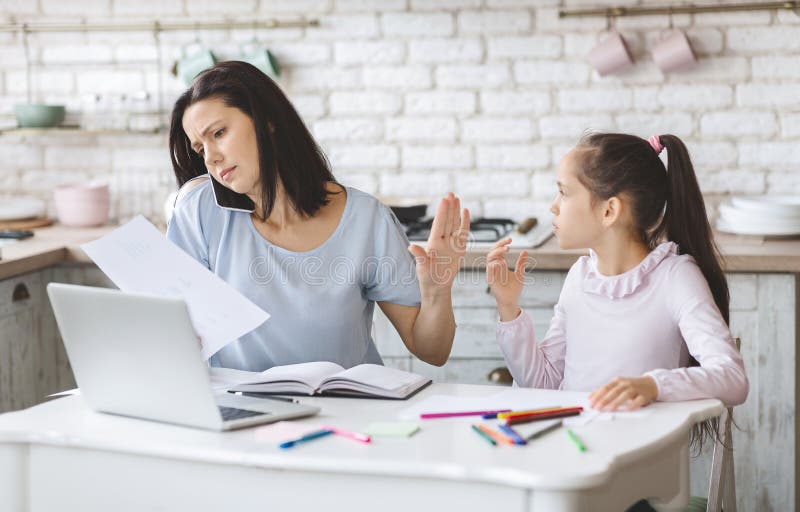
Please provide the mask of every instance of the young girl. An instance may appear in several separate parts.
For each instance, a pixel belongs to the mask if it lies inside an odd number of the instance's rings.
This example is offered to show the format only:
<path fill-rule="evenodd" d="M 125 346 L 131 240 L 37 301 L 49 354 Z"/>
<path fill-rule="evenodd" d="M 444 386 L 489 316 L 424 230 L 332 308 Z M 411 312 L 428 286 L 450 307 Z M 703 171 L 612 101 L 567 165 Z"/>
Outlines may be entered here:
<path fill-rule="evenodd" d="M 649 141 L 627 134 L 594 134 L 587 136 L 561 160 L 557 173 L 558 194 L 552 205 L 554 232 L 562 249 L 590 248 L 589 256 L 581 257 L 568 272 L 546 336 L 536 342 L 532 318 L 518 307 L 528 253 L 521 252 L 512 275 L 503 259 L 511 239 L 500 240 L 488 256 L 487 277 L 499 309 L 498 341 L 511 374 L 520 386 L 591 392 L 590 405 L 599 410 L 632 410 L 656 401 L 675 401 L 714 397 L 731 406 L 743 403 L 749 391 L 742 360 L 729 332 L 729 290 L 716 251 L 699 187 L 685 144 L 673 135 L 652 136 Z M 666 169 L 658 155 L 666 149 L 668 162 Z"/>

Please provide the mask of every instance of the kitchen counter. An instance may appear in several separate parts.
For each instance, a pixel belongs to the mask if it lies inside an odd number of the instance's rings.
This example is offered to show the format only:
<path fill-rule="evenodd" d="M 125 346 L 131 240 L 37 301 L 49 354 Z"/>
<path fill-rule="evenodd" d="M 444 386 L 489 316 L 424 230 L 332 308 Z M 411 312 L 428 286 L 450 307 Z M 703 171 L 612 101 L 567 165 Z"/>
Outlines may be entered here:
<path fill-rule="evenodd" d="M 114 229 L 114 225 L 91 228 L 71 228 L 57 225 L 51 227 L 36 229 L 34 237 L 0 247 L 2 255 L 0 262 L 0 280 L 33 271 L 64 262 L 89 262 L 88 256 L 78 247 L 83 243 L 97 238 Z M 725 260 L 725 271 L 730 272 L 767 272 L 800 273 L 800 239 L 765 239 L 761 237 L 732 235 L 717 233 L 717 242 Z M 541 270 L 566 270 L 586 251 L 578 250 L 565 251 L 558 248 L 554 237 L 540 247 L 530 250 L 533 268 Z M 484 268 L 487 248 L 468 250 L 465 263 L 465 268 Z M 506 257 L 513 264 L 520 250 L 512 249 Z"/>
<path fill-rule="evenodd" d="M 78 247 L 83 243 L 96 239 L 113 230 L 115 226 L 104 226 L 93 228 L 72 228 L 57 225 L 33 230 L 35 235 L 28 239 L 0 246 L 0 280 L 35 271 L 64 262 L 90 262 L 89 257 Z"/>

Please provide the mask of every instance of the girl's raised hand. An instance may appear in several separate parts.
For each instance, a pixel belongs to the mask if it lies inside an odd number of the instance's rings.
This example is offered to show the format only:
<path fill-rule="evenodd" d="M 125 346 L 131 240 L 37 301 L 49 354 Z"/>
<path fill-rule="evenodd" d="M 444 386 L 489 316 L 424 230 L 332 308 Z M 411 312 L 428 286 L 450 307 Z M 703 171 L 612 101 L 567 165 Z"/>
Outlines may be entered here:
<path fill-rule="evenodd" d="M 461 210 L 460 199 L 450 192 L 439 204 L 432 225 L 426 249 L 414 244 L 409 245 L 409 250 L 416 259 L 416 266 L 420 287 L 423 292 L 445 290 L 449 293 L 465 255 L 470 225 L 470 218 L 468 209 Z"/>
<path fill-rule="evenodd" d="M 621 410 L 634 410 L 649 404 L 657 399 L 658 389 L 655 380 L 649 376 L 630 378 L 616 377 L 604 385 L 594 390 L 589 396 L 589 401 L 592 407 L 598 410 L 608 411 Z"/>
<path fill-rule="evenodd" d="M 486 276 L 487 282 L 497 303 L 501 320 L 506 321 L 514 319 L 519 313 L 519 300 L 523 287 L 525 275 L 525 268 L 528 258 L 528 252 L 522 251 L 516 261 L 514 272 L 510 271 L 505 259 L 505 255 L 509 250 L 508 246 L 511 242 L 511 238 L 506 238 L 497 242 L 487 256 Z"/>

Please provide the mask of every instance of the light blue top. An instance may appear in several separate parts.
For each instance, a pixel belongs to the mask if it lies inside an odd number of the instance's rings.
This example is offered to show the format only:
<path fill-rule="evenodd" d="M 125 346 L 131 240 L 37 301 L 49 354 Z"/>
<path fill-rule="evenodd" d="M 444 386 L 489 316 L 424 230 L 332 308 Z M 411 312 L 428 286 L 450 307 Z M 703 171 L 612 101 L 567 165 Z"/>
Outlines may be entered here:
<path fill-rule="evenodd" d="M 346 186 L 346 203 L 340 222 L 333 234 L 320 247 L 304 252 L 289 251 L 268 242 L 257 232 L 249 213 L 222 208 L 216 204 L 211 183 L 207 181 L 188 192 L 177 204 L 167 230 L 167 238 L 270 314 L 270 318 L 255 330 L 224 347 L 210 359 L 210 365 L 252 371 L 262 371 L 273 366 L 321 360 L 335 362 L 347 368 L 363 363 L 383 364 L 370 333 L 376 300 L 417 307 L 421 300 L 414 259 L 408 251 L 408 240 L 392 211 L 373 196 Z"/>

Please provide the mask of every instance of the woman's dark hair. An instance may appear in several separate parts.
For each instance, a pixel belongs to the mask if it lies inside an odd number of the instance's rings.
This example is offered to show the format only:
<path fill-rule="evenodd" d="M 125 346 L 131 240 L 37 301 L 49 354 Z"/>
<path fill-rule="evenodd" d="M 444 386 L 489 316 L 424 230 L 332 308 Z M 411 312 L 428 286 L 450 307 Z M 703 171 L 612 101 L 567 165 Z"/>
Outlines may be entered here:
<path fill-rule="evenodd" d="M 578 178 L 596 198 L 605 200 L 615 196 L 624 197 L 629 201 L 635 229 L 643 242 L 652 249 L 665 238 L 676 243 L 680 253 L 692 256 L 707 281 L 715 302 L 725 322 L 729 323 L 729 289 L 721 264 L 722 259 L 713 238 L 702 196 L 687 148 L 679 138 L 670 134 L 658 136 L 660 143 L 667 151 L 667 168 L 649 141 L 632 135 L 609 133 L 596 133 L 584 136 L 579 143 L 580 159 Z M 698 425 L 693 431 L 692 442 L 701 450 L 705 438 L 718 438 L 718 421 L 714 419 Z M 700 365 L 694 358 L 690 358 L 690 366 Z"/>
<path fill-rule="evenodd" d="M 326 183 L 336 181 L 326 158 L 290 102 L 275 82 L 251 64 L 239 61 L 227 61 L 219 63 L 201 73 L 192 84 L 176 101 L 172 111 L 169 138 L 169 149 L 174 172 L 179 187 L 192 178 L 208 173 L 203 158 L 192 150 L 190 141 L 183 128 L 182 122 L 186 108 L 199 101 L 214 98 L 222 100 L 227 106 L 239 109 L 251 118 L 255 128 L 260 169 L 262 206 L 261 216 L 268 218 L 274 206 L 279 178 L 295 210 L 310 217 L 330 201 Z M 240 195 L 227 189 L 233 195 Z M 248 199 L 243 194 L 240 199 Z"/>

